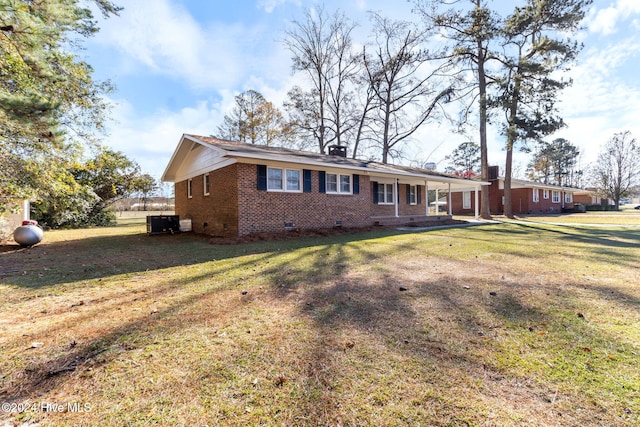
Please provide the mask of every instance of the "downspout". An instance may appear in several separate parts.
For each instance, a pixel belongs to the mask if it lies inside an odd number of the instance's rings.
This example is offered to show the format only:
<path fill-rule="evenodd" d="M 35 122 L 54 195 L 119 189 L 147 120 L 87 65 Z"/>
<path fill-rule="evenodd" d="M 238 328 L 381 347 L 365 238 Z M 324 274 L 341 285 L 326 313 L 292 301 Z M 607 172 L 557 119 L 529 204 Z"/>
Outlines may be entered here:
<path fill-rule="evenodd" d="M 451 216 L 452 216 L 452 198 L 451 187 L 451 183 L 449 183 L 448 186 L 448 215 Z"/>
<path fill-rule="evenodd" d="M 428 186 L 428 182 L 429 181 L 425 180 L 425 216 L 429 216 L 429 202 L 428 193 L 429 191 Z"/>
<path fill-rule="evenodd" d="M 475 218 L 476 220 L 479 219 L 479 194 L 478 190 L 479 186 L 476 186 L 475 189 L 475 213 Z"/>
<path fill-rule="evenodd" d="M 440 189 L 436 188 L 435 193 L 435 209 L 436 215 L 439 215 L 439 190 Z"/>

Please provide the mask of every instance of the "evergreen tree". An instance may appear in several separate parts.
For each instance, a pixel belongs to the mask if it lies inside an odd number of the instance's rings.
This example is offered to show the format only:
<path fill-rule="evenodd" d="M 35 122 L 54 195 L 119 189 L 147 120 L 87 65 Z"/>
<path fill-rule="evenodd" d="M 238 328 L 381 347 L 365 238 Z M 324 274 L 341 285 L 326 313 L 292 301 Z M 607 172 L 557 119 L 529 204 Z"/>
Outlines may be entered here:
<path fill-rule="evenodd" d="M 455 173 L 467 174 L 470 172 L 476 172 L 480 165 L 480 149 L 479 145 L 472 141 L 471 141 L 460 144 L 450 155 L 446 156 L 445 159 L 450 161 L 452 165 L 451 170 Z"/>
<path fill-rule="evenodd" d="M 446 0 L 416 0 L 416 9 L 423 17 L 427 28 L 431 28 L 441 37 L 450 42 L 448 49 L 448 56 L 457 61 L 462 76 L 468 71 L 474 78 L 458 90 L 460 98 L 468 97 L 471 101 L 464 110 L 461 119 L 463 123 L 468 122 L 473 106 L 477 103 L 481 172 L 481 178 L 484 182 L 489 180 L 489 167 L 487 137 L 487 125 L 489 116 L 488 95 L 488 87 L 493 78 L 486 72 L 490 63 L 495 60 L 496 56 L 492 50 L 496 48 L 501 20 L 497 14 L 489 8 L 486 0 L 470 0 L 463 2 L 453 2 Z M 480 217 L 490 219 L 490 200 L 488 191 L 482 191 L 480 205 Z M 458 8 L 451 7 L 455 3 L 460 4 Z"/>
<path fill-rule="evenodd" d="M 78 147 L 73 139 L 94 142 L 92 136 L 102 128 L 107 108 L 102 96 L 111 89 L 110 83 L 94 82 L 91 77 L 92 68 L 73 53 L 80 37 L 89 37 L 98 30 L 87 2 L 76 0 L 42 0 L 38 1 L 0 0 L 0 123 L 0 161 L 3 170 L 0 185 L 0 211 L 4 205 L 2 200 L 14 197 L 32 197 L 47 180 L 65 176 L 65 164 Z M 120 9 L 108 0 L 92 0 L 105 16 L 119 13 Z"/>
<path fill-rule="evenodd" d="M 580 46 L 565 35 L 576 30 L 585 16 L 586 8 L 592 0 L 527 0 L 524 7 L 516 7 L 514 12 L 507 19 L 503 30 L 505 42 L 504 53 L 501 58 L 502 73 L 498 80 L 499 87 L 497 96 L 493 99 L 493 106 L 505 112 L 505 122 L 503 132 L 506 136 L 506 156 L 504 190 L 504 215 L 512 218 L 512 201 L 511 184 L 513 160 L 513 150 L 517 142 L 525 142 L 531 140 L 538 140 L 564 126 L 563 119 L 556 114 L 555 102 L 560 90 L 570 85 L 571 81 L 557 77 L 557 71 L 566 69 L 575 59 L 580 50 Z"/>
<path fill-rule="evenodd" d="M 560 186 L 570 186 L 574 184 L 574 177 L 581 172 L 574 169 L 580 153 L 577 147 L 564 138 L 557 138 L 552 143 L 544 142 L 541 143 L 534 154 L 532 159 L 528 166 L 529 178 L 538 181 L 549 184 L 554 184 Z"/>

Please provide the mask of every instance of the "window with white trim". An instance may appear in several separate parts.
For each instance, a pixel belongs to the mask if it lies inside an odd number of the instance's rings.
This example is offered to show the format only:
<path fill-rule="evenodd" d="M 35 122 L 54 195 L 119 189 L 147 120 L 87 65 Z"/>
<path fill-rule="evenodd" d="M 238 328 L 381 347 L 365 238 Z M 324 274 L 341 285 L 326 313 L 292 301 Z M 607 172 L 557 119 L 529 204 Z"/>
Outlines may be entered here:
<path fill-rule="evenodd" d="M 545 199 L 549 199 L 549 190 L 545 189 L 543 191 L 543 198 Z"/>
<path fill-rule="evenodd" d="M 326 182 L 326 193 L 341 194 L 352 194 L 351 181 L 351 175 L 334 174 L 330 173 L 326 173 L 325 184 Z"/>
<path fill-rule="evenodd" d="M 379 183 L 377 189 L 378 187 L 378 204 L 394 204 L 394 184 Z"/>
<path fill-rule="evenodd" d="M 552 203 L 560 203 L 560 192 L 555 190 L 553 190 L 552 193 Z"/>
<path fill-rule="evenodd" d="M 285 169 L 277 168 L 268 168 L 267 169 L 267 191 L 301 192 L 301 174 L 300 170 Z"/>
<path fill-rule="evenodd" d="M 203 178 L 203 182 L 204 196 L 206 196 L 210 195 L 210 177 L 209 173 L 206 173 Z"/>
<path fill-rule="evenodd" d="M 409 199 L 410 205 L 417 205 L 417 186 L 415 185 L 410 185 L 409 188 Z"/>
<path fill-rule="evenodd" d="M 286 170 L 286 191 L 292 191 L 299 192 L 301 189 L 301 182 L 300 175 L 301 175 L 299 170 Z"/>
<path fill-rule="evenodd" d="M 192 188 L 193 190 L 192 183 L 192 179 L 188 179 L 187 182 L 187 196 L 188 198 L 192 198 Z"/>
<path fill-rule="evenodd" d="M 538 203 L 539 201 L 539 190 L 538 188 L 534 188 L 533 191 L 533 201 L 534 203 Z"/>
<path fill-rule="evenodd" d="M 464 191 L 463 194 L 463 209 L 471 209 L 471 191 Z"/>
<path fill-rule="evenodd" d="M 572 193 L 568 192 L 566 192 L 565 195 L 565 203 L 573 203 Z"/>

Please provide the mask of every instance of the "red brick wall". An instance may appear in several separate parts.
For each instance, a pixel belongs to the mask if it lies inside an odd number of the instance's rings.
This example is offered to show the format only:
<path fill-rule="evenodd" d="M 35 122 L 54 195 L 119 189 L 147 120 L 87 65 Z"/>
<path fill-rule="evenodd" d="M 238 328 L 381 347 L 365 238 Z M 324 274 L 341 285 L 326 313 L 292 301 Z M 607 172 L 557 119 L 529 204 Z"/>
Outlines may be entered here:
<path fill-rule="evenodd" d="M 565 197 L 561 192 L 561 199 L 560 203 L 552 203 L 552 193 L 550 189 L 549 194 L 549 199 L 543 199 L 543 190 L 539 188 L 539 202 L 533 202 L 533 190 L 530 188 L 520 188 L 516 189 L 512 189 L 512 210 L 514 214 L 556 213 L 562 212 L 562 197 Z M 497 188 L 497 180 L 495 185 L 490 186 L 490 206 L 491 214 L 503 214 L 502 198 L 505 191 Z M 457 215 L 472 214 L 474 213 L 475 198 L 473 190 L 471 193 L 471 209 L 462 209 L 463 196 L 461 192 L 456 192 L 452 194 L 452 205 L 453 213 Z M 564 207 L 573 208 L 573 203 L 566 203 Z M 478 196 L 481 197 L 481 191 Z"/>
<path fill-rule="evenodd" d="M 210 173 L 210 196 L 203 196 L 203 175 L 192 178 L 192 198 L 187 198 L 187 180 L 175 183 L 176 213 L 182 219 L 191 218 L 194 232 L 209 234 L 215 236 L 235 236 L 261 232 L 281 232 L 286 230 L 286 224 L 298 229 L 317 229 L 334 227 L 339 220 L 344 227 L 365 227 L 373 224 L 372 216 L 395 216 L 395 205 L 373 205 L 373 191 L 369 176 L 359 175 L 360 194 L 344 195 L 319 193 L 319 172 L 312 170 L 312 189 L 311 193 L 275 192 L 257 190 L 257 167 L 253 164 L 235 164 Z M 399 203 L 398 208 L 400 216 L 424 216 L 426 200 L 425 186 L 420 186 L 421 196 L 421 203 L 416 205 L 407 204 L 407 185 L 402 183 L 399 187 Z"/>
<path fill-rule="evenodd" d="M 210 195 L 205 196 L 203 174 L 192 178 L 192 198 L 187 198 L 187 181 L 182 181 L 175 184 L 175 192 L 176 204 L 175 213 L 182 219 L 191 219 L 194 232 L 226 237 L 238 235 L 238 196 L 237 183 L 238 165 L 236 164 L 210 172 Z"/>
<path fill-rule="evenodd" d="M 408 184 L 399 184 L 399 192 L 398 215 L 401 216 L 424 216 L 426 211 L 425 204 L 426 197 L 425 194 L 425 186 L 423 185 L 419 186 L 420 196 L 420 203 L 415 205 L 407 204 L 407 190 Z M 389 205 L 383 204 L 377 205 L 373 204 L 374 197 L 373 194 L 373 186 L 370 186 L 369 192 L 373 211 L 372 216 L 395 216 L 395 205 Z"/>
<path fill-rule="evenodd" d="M 471 191 L 470 194 L 471 199 L 471 203 L 470 208 L 463 208 L 463 192 L 452 192 L 451 202 L 452 206 L 452 213 L 456 215 L 475 215 L 475 191 Z M 479 190 L 478 195 L 479 201 L 480 199 L 481 193 Z"/>
<path fill-rule="evenodd" d="M 310 193 L 292 193 L 257 190 L 257 165 L 245 164 L 238 164 L 239 200 L 239 234 L 243 235 L 258 232 L 280 232 L 285 231 L 285 223 L 292 223 L 295 228 L 302 229 L 311 229 L 330 228 L 335 226 L 337 221 L 341 221 L 343 227 L 361 227 L 371 225 L 372 205 L 369 190 L 370 184 L 368 176 L 359 175 L 360 194 L 346 195 L 319 193 L 319 173 L 315 170 L 311 171 L 312 185 Z"/>

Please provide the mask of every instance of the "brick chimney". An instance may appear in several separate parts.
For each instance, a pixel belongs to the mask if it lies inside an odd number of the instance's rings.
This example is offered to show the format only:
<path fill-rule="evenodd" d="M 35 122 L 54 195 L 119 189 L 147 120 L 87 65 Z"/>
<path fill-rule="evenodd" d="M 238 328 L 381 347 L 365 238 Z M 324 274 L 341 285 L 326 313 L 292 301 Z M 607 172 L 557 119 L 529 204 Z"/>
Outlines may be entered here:
<path fill-rule="evenodd" d="M 499 166 L 489 166 L 488 171 L 488 179 L 490 180 L 494 180 L 498 179 L 499 171 Z"/>
<path fill-rule="evenodd" d="M 329 145 L 329 155 L 337 156 L 346 158 L 347 156 L 347 150 L 346 146 L 335 145 L 331 145 L 330 147 Z"/>

